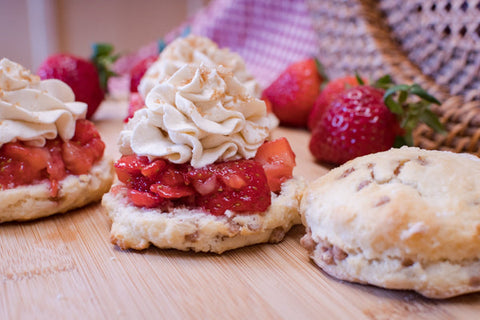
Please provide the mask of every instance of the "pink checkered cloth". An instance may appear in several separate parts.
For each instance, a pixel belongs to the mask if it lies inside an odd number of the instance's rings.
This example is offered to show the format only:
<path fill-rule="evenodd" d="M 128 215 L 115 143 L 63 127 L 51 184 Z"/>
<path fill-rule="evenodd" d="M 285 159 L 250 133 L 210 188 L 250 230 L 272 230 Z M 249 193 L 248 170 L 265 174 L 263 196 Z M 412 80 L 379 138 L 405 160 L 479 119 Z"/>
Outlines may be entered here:
<path fill-rule="evenodd" d="M 187 26 L 193 34 L 205 36 L 216 42 L 221 47 L 227 47 L 241 55 L 244 59 L 248 70 L 254 75 L 261 86 L 266 87 L 291 63 L 310 56 L 314 56 L 318 49 L 317 37 L 312 27 L 306 4 L 303 0 L 214 0 L 187 21 L 165 36 L 165 41 L 168 43 L 181 34 Z M 135 54 L 120 59 L 116 65 L 117 72 L 126 74 L 136 62 L 149 55 L 158 53 L 158 47 L 155 41 L 139 49 Z"/>

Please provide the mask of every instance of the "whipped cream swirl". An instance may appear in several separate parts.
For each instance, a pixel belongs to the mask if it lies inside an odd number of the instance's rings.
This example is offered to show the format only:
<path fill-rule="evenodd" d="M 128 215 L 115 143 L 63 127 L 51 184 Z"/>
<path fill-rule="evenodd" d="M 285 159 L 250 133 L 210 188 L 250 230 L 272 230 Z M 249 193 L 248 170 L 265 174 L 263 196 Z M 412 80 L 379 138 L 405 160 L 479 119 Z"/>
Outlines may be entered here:
<path fill-rule="evenodd" d="M 75 132 L 75 123 L 78 118 L 84 118 L 88 106 L 82 102 L 75 102 L 75 97 L 71 88 L 65 83 L 57 79 L 42 80 L 20 65 L 5 58 L 0 61 L 0 145 L 18 140 L 25 141 L 28 145 L 41 147 L 45 145 L 46 139 L 53 139 L 59 136 L 64 140 L 72 139 Z"/>
<path fill-rule="evenodd" d="M 269 135 L 270 129 L 276 125 L 275 121 L 267 115 L 265 102 L 249 95 L 244 87 L 233 74 L 221 66 L 213 69 L 202 64 L 199 66 L 192 64 L 181 67 L 169 80 L 158 85 L 152 89 L 146 98 L 146 108 L 138 110 L 120 134 L 120 152 L 125 155 L 134 153 L 152 158 L 163 157 L 174 163 L 188 163 L 197 168 L 219 161 L 225 161 L 253 157 L 259 147 Z"/>
<path fill-rule="evenodd" d="M 220 49 L 214 42 L 207 38 L 194 35 L 190 35 L 184 38 L 179 38 L 170 43 L 160 55 L 158 59 L 147 71 L 142 79 L 138 89 L 144 99 L 152 88 L 157 84 L 164 81 L 174 74 L 175 72 L 186 64 L 203 64 L 209 67 L 214 67 L 221 65 L 233 74 L 246 88 L 248 93 L 255 97 L 260 97 L 261 91 L 260 87 L 252 75 L 247 72 L 243 59 L 236 53 L 232 52 L 227 48 Z"/>

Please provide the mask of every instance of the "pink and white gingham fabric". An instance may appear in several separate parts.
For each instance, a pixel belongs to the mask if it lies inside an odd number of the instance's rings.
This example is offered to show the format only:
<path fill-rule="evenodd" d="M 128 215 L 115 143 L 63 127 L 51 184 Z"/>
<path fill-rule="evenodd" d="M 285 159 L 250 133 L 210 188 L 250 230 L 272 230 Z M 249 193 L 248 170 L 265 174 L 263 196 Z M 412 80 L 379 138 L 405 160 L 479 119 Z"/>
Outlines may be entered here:
<path fill-rule="evenodd" d="M 167 44 L 182 33 L 186 27 L 190 27 L 191 33 L 208 37 L 214 41 L 221 47 L 227 47 L 241 55 L 245 60 L 248 70 L 254 75 L 261 86 L 266 87 L 291 63 L 313 55 L 318 51 L 317 38 L 311 24 L 310 18 L 305 1 L 301 0 L 214 0 L 183 24 L 172 31 L 165 38 Z M 157 51 L 157 42 L 146 45 L 135 54 L 121 59 L 117 64 L 117 72 L 126 73 L 135 62 Z"/>
<path fill-rule="evenodd" d="M 244 59 L 249 70 L 257 79 L 262 86 L 266 86 L 271 82 L 291 63 L 306 57 L 314 55 L 318 49 L 317 38 L 312 28 L 308 11 L 305 2 L 300 0 L 216 0 L 192 18 L 188 23 L 191 28 L 192 33 L 205 36 L 216 42 L 221 47 L 227 47 L 241 55 Z"/>

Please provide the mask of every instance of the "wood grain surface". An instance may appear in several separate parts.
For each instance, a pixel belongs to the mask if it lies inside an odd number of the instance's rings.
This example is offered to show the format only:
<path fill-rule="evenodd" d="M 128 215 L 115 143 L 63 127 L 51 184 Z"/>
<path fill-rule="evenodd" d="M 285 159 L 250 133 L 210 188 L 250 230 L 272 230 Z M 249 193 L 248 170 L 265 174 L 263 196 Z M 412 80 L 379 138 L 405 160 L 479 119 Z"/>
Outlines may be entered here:
<path fill-rule="evenodd" d="M 311 262 L 299 242 L 305 228 L 296 226 L 280 244 L 257 245 L 228 252 L 221 255 L 192 253 L 152 248 L 139 252 L 121 250 L 109 243 L 110 223 L 101 205 L 97 203 L 68 213 L 25 223 L 0 223 L 0 319 L 406 319 L 478 319 L 480 315 L 480 293 L 439 301 L 426 299 L 412 292 L 390 290 L 339 281 L 327 275 Z M 96 123 L 107 145 L 106 156 L 115 159 L 119 156 L 116 143 L 126 109 L 125 101 L 108 101 L 103 104 L 96 117 Z M 296 175 L 303 175 L 309 182 L 329 170 L 315 163 L 307 150 L 308 135 L 306 131 L 280 128 L 275 131 L 274 136 L 287 136 L 297 155 Z"/>

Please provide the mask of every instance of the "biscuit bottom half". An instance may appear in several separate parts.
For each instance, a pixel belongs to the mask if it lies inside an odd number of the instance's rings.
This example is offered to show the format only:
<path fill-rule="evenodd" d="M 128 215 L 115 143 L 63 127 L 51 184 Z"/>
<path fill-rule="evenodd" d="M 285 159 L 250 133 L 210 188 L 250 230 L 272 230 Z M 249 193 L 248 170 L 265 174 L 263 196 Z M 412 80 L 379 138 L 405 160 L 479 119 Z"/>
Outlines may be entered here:
<path fill-rule="evenodd" d="M 413 290 L 429 298 L 447 298 L 480 290 L 480 158 L 471 155 L 437 151 L 429 151 L 411 147 L 404 147 L 354 159 L 332 170 L 309 185 L 303 195 L 300 210 L 307 234 L 300 240 L 316 264 L 329 274 L 343 280 L 370 284 L 391 289 Z"/>
<path fill-rule="evenodd" d="M 470 259 L 462 261 L 436 261 L 424 262 L 396 257 L 386 257 L 368 259 L 361 250 L 348 253 L 336 245 L 325 240 L 314 241 L 309 231 L 301 240 L 303 246 L 307 248 L 313 261 L 323 270 L 332 276 L 343 280 L 365 284 L 369 284 L 390 289 L 407 290 L 414 290 L 428 298 L 441 299 L 448 298 L 472 292 L 480 291 L 480 261 L 476 259 Z"/>
<path fill-rule="evenodd" d="M 116 183 L 109 192 L 104 195 L 102 204 L 106 209 L 112 222 L 110 239 L 112 243 L 123 249 L 133 248 L 137 250 L 146 249 L 152 244 L 158 248 L 175 249 L 186 251 L 222 253 L 225 251 L 259 243 L 279 243 L 292 226 L 301 223 L 299 212 L 299 203 L 304 187 L 304 183 L 302 179 L 293 178 L 283 184 L 279 195 L 272 194 L 272 204 L 265 213 L 238 214 L 228 211 L 222 216 L 215 216 L 207 213 L 200 209 L 176 208 L 168 212 L 164 212 L 160 209 L 152 208 L 140 208 L 130 204 L 126 196 L 127 188 L 121 183 Z"/>
<path fill-rule="evenodd" d="M 113 181 L 113 166 L 110 160 L 102 159 L 93 166 L 88 174 L 70 175 L 59 182 L 59 191 L 57 196 L 53 198 L 50 195 L 50 183 L 46 181 L 41 183 L 31 185 L 19 186 L 15 188 L 2 190 L 0 192 L 0 222 L 30 220 L 68 211 L 88 204 L 92 202 L 99 201 L 104 193 L 108 191 Z"/>

